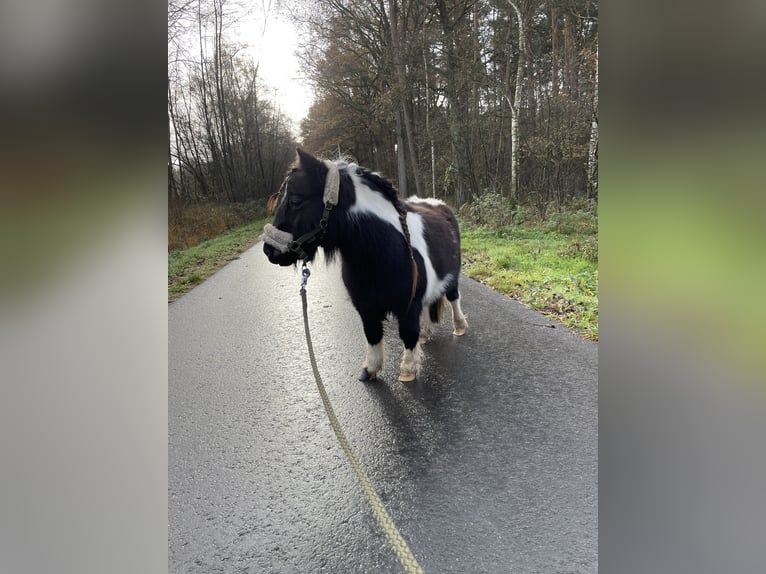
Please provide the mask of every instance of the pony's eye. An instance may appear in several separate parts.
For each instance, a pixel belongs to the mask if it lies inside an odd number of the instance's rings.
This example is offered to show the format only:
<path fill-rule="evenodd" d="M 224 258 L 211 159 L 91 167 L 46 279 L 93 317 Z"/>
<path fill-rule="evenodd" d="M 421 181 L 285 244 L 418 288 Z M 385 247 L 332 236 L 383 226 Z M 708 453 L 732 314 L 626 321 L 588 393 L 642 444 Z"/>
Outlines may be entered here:
<path fill-rule="evenodd" d="M 288 202 L 290 206 L 295 208 L 299 207 L 302 202 L 301 199 L 293 195 L 288 197 Z"/>

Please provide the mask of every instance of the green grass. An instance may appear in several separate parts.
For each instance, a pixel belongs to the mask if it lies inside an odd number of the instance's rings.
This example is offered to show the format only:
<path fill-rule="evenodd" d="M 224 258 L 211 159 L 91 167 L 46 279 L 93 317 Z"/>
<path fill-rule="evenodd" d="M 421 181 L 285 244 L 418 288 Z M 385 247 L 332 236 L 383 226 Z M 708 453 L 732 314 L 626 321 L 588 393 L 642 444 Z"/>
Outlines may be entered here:
<path fill-rule="evenodd" d="M 591 234 L 565 234 L 537 227 L 511 227 L 492 229 L 464 224 L 461 228 L 463 256 L 463 270 L 466 275 L 487 285 L 492 289 L 510 296 L 547 315 L 555 318 L 586 338 L 598 340 L 598 295 L 597 238 Z"/>
<path fill-rule="evenodd" d="M 173 301 L 213 274 L 228 262 L 234 259 L 257 242 L 265 224 L 270 219 L 262 219 L 231 230 L 188 249 L 181 249 L 170 252 L 168 256 L 168 300 Z"/>

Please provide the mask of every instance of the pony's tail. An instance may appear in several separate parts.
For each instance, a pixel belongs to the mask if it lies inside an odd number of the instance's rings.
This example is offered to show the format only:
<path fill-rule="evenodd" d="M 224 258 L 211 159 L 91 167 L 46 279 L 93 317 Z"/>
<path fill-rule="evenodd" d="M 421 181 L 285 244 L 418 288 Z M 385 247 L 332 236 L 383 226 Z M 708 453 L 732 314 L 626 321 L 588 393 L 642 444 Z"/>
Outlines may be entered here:
<path fill-rule="evenodd" d="M 430 305 L 429 310 L 429 317 L 432 323 L 439 323 L 443 317 L 444 307 L 444 295 L 435 302 Z"/>

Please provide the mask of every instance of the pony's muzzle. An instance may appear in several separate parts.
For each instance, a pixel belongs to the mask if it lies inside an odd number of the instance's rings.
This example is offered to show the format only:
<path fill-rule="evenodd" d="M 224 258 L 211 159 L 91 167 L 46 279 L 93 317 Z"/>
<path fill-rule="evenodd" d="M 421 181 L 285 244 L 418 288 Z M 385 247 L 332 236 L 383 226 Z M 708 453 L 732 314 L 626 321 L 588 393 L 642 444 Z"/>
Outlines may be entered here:
<path fill-rule="evenodd" d="M 271 224 L 267 224 L 264 228 L 264 231 L 260 238 L 264 243 L 263 249 L 268 258 L 271 263 L 287 266 L 293 264 L 297 258 L 289 251 L 289 246 L 293 240 L 293 234 L 278 229 Z"/>

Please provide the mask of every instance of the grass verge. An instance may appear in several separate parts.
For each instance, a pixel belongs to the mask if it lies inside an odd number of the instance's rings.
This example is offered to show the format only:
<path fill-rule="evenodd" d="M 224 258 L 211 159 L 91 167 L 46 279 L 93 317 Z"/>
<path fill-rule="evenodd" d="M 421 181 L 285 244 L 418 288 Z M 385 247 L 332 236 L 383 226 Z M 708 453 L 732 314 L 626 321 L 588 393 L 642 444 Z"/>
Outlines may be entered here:
<path fill-rule="evenodd" d="M 596 236 L 591 234 L 565 234 L 536 227 L 509 227 L 494 229 L 463 224 L 461 228 L 463 256 L 463 271 L 466 275 L 487 285 L 492 289 L 510 296 L 545 314 L 554 318 L 588 339 L 598 340 L 598 249 Z"/>
<path fill-rule="evenodd" d="M 233 229 L 190 248 L 171 251 L 168 255 L 168 302 L 173 301 L 210 276 L 230 261 L 237 258 L 239 254 L 254 245 L 269 219 L 265 218 L 249 224 Z"/>

